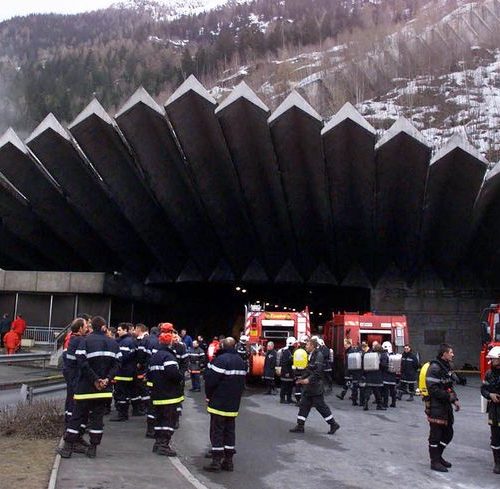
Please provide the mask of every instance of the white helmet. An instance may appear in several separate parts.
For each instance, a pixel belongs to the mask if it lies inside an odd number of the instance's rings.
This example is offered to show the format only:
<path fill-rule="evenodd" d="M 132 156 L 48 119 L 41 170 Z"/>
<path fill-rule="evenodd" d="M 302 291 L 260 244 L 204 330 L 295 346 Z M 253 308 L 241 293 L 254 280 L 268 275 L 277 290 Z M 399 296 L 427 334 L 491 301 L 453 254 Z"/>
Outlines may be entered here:
<path fill-rule="evenodd" d="M 388 353 L 392 353 L 393 351 L 392 343 L 390 341 L 386 341 L 382 343 L 382 349 L 388 352 Z"/>
<path fill-rule="evenodd" d="M 286 339 L 286 346 L 288 347 L 293 346 L 296 342 L 297 341 L 295 337 L 291 336 Z"/>
<path fill-rule="evenodd" d="M 322 346 L 326 345 L 325 344 L 324 340 L 322 338 L 318 338 L 317 340 L 319 345 Z"/>
<path fill-rule="evenodd" d="M 249 339 L 250 338 L 246 335 L 241 335 L 240 338 L 240 342 L 242 343 L 246 343 Z"/>
<path fill-rule="evenodd" d="M 495 346 L 489 351 L 486 357 L 486 358 L 491 359 L 500 359 L 500 346 Z"/>
<path fill-rule="evenodd" d="M 300 343 L 304 343 L 304 344 L 308 342 L 309 338 L 307 335 L 304 335 L 300 337 Z"/>

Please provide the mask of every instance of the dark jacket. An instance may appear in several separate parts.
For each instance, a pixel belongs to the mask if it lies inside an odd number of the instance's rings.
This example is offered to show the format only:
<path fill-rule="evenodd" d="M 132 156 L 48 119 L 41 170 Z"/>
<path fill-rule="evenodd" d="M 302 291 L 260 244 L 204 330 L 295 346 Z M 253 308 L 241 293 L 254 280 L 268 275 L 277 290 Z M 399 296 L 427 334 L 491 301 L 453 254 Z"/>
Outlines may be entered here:
<path fill-rule="evenodd" d="M 150 334 L 147 339 L 146 345 L 145 345 L 147 357 L 148 357 L 148 362 L 152 355 L 154 354 L 159 350 L 160 346 L 159 340 L 157 335 L 151 334 Z"/>
<path fill-rule="evenodd" d="M 179 365 L 179 369 L 183 377 L 189 366 L 189 357 L 186 346 L 182 341 L 173 344 L 171 349 L 175 352 L 176 358 Z"/>
<path fill-rule="evenodd" d="M 66 381 L 69 386 L 76 386 L 78 379 L 78 367 L 76 353 L 83 338 L 81 335 L 77 335 L 73 334 L 70 339 L 67 350 L 63 352 L 63 375 Z"/>
<path fill-rule="evenodd" d="M 362 358 L 362 367 L 363 369 L 362 376 L 367 387 L 381 387 L 383 384 L 382 371 L 381 369 L 377 370 L 368 371 L 364 369 L 364 358 L 367 353 L 374 353 L 370 351 L 370 352 L 363 353 Z"/>
<path fill-rule="evenodd" d="M 205 391 L 208 402 L 208 413 L 229 417 L 237 417 L 241 398 L 244 389 L 245 379 L 247 373 L 245 363 L 238 354 L 235 349 L 224 349 L 216 356 L 208 367 L 205 373 Z"/>
<path fill-rule="evenodd" d="M 381 353 L 380 362 L 380 366 L 382 373 L 382 379 L 384 384 L 391 385 L 397 385 L 397 374 L 389 371 L 389 358 L 391 354 L 385 351 Z"/>
<path fill-rule="evenodd" d="M 238 342 L 236 345 L 236 350 L 237 352 L 245 363 L 247 369 L 248 371 L 248 364 L 249 366 L 248 359 L 249 355 L 248 348 L 247 344 L 245 343 Z"/>
<path fill-rule="evenodd" d="M 431 360 L 426 376 L 426 383 L 429 395 L 426 401 L 426 413 L 430 422 L 442 424 L 453 423 L 453 414 L 452 403 L 458 399 L 453 389 L 452 367 L 446 362 L 441 359 Z"/>
<path fill-rule="evenodd" d="M 115 378 L 118 381 L 132 381 L 137 371 L 137 344 L 135 339 L 129 334 L 123 336 L 118 338 L 117 341 L 119 349 L 122 355 L 120 368 Z"/>
<path fill-rule="evenodd" d="M 165 345 L 160 345 L 159 350 L 151 357 L 148 368 L 147 380 L 152 383 L 151 393 L 151 397 L 153 405 L 164 405 L 181 403 L 184 400 L 182 383 L 183 375 L 181 374 L 175 353 L 171 348 Z"/>
<path fill-rule="evenodd" d="M 289 347 L 282 350 L 280 365 L 281 367 L 281 374 L 280 376 L 282 380 L 289 381 L 294 381 L 293 364 L 293 347 Z"/>
<path fill-rule="evenodd" d="M 100 391 L 96 389 L 94 382 L 99 379 L 107 379 L 110 381 L 114 378 L 120 366 L 122 353 L 120 353 L 117 342 L 113 339 L 108 337 L 102 331 L 96 331 L 82 338 L 75 353 L 76 355 L 79 373 L 74 399 L 77 400 L 85 400 L 99 398 L 112 398 L 112 386 L 111 381 L 106 388 Z"/>
<path fill-rule="evenodd" d="M 321 352 L 318 348 L 308 355 L 308 367 L 302 372 L 301 379 L 309 379 L 309 384 L 302 384 L 302 394 L 309 397 L 322 395 L 324 392 L 323 381 L 324 363 L 324 359 Z"/>
<path fill-rule="evenodd" d="M 345 374 L 344 376 L 346 381 L 353 380 L 358 382 L 362 376 L 362 370 L 351 370 L 353 371 L 348 370 L 348 355 L 352 353 L 359 353 L 361 348 L 351 346 L 345 350 L 344 365 L 344 369 Z"/>
<path fill-rule="evenodd" d="M 142 338 L 136 338 L 136 343 L 137 347 L 136 358 L 137 363 L 143 366 L 147 365 L 148 359 L 147 347 L 149 340 L 149 334 L 146 333 Z"/>
<path fill-rule="evenodd" d="M 418 370 L 420 367 L 417 355 L 412 352 L 404 353 L 402 354 L 401 369 L 401 380 L 411 382 L 416 382 Z"/>
<path fill-rule="evenodd" d="M 275 370 L 277 362 L 277 353 L 275 349 L 271 349 L 273 350 L 266 351 L 264 366 L 264 370 L 263 377 L 265 379 L 274 380 L 275 376 Z"/>
<path fill-rule="evenodd" d="M 11 323 L 10 319 L 6 318 L 0 320 L 0 333 L 5 333 L 9 331 L 11 327 Z"/>
<path fill-rule="evenodd" d="M 328 346 L 324 345 L 319 347 L 319 349 L 323 357 L 324 361 L 324 371 L 329 372 L 327 371 L 331 372 L 333 367 L 333 350 L 328 347 Z"/>
<path fill-rule="evenodd" d="M 204 351 L 199 347 L 195 348 L 197 349 L 193 349 L 188 353 L 189 363 L 189 368 L 190 372 L 195 373 L 200 373 L 205 368 L 206 362 L 206 356 Z"/>
<path fill-rule="evenodd" d="M 496 427 L 500 427 L 500 403 L 493 403 L 488 396 L 492 393 L 500 394 L 500 369 L 498 368 L 487 371 L 481 389 L 481 393 L 488 401 L 487 409 L 488 415 L 488 420 L 489 424 Z"/>

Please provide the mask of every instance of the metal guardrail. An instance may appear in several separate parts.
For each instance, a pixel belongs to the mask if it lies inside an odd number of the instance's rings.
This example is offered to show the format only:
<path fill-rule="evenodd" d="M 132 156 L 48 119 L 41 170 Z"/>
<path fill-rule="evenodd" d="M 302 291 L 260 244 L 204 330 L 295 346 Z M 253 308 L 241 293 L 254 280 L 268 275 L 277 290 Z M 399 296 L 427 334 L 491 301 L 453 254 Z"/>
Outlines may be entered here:
<path fill-rule="evenodd" d="M 29 326 L 26 330 L 23 336 L 25 338 L 34 340 L 35 344 L 42 344 L 52 346 L 56 343 L 58 338 L 60 334 L 65 328 L 56 328 L 37 326 Z"/>
<path fill-rule="evenodd" d="M 35 397 L 49 393 L 61 391 L 66 389 L 66 383 L 60 381 L 47 381 L 38 383 L 28 384 L 22 384 L 20 391 L 20 400 L 26 402 L 31 405 Z"/>
<path fill-rule="evenodd" d="M 0 364 L 7 364 L 24 362 L 31 361 L 46 361 L 50 360 L 51 356 L 51 352 L 39 352 L 35 353 L 19 353 L 11 355 L 0 355 Z"/>

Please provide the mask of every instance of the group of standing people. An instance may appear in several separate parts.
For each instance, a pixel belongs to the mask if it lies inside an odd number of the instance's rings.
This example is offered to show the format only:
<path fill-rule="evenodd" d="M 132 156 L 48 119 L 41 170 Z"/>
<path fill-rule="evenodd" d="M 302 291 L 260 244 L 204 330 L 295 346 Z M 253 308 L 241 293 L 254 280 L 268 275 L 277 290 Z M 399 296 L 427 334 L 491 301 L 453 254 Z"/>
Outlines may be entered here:
<path fill-rule="evenodd" d="M 17 315 L 14 321 L 10 321 L 9 315 L 5 313 L 0 321 L 0 346 L 5 348 L 6 354 L 11 355 L 16 353 L 20 350 L 22 338 L 26 329 L 27 325 L 22 315 Z"/>

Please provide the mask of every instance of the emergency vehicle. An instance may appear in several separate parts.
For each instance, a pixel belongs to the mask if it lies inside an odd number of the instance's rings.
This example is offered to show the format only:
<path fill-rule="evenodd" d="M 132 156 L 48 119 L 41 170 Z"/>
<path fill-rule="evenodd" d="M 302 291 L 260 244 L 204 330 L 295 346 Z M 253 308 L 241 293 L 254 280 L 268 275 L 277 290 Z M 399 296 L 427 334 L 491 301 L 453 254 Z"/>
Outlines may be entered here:
<path fill-rule="evenodd" d="M 394 347 L 393 351 L 396 353 L 401 353 L 405 344 L 409 342 L 409 334 L 406 316 L 401 316 L 379 315 L 371 313 L 362 314 L 346 312 L 341 314 L 332 314 L 332 319 L 326 322 L 323 328 L 323 338 L 327 346 L 333 349 L 335 357 L 334 361 L 336 377 L 342 383 L 344 375 L 345 356 L 344 339 L 351 339 L 353 346 L 359 346 L 363 341 L 371 345 L 375 340 L 381 344 L 386 341 L 390 341 Z"/>
<path fill-rule="evenodd" d="M 481 380 L 484 380 L 485 373 L 489 368 L 489 363 L 486 357 L 490 349 L 496 346 L 500 346 L 500 304 L 491 304 L 490 306 L 482 311 L 481 320 L 482 348 L 480 354 L 480 370 Z"/>
<path fill-rule="evenodd" d="M 244 334 L 249 338 L 248 342 L 249 348 L 249 374 L 252 376 L 263 376 L 266 347 L 267 341 L 273 341 L 277 351 L 284 346 L 288 337 L 293 337 L 298 338 L 304 335 L 310 336 L 310 321 L 308 308 L 300 312 L 284 311 L 266 311 L 264 306 L 257 304 L 252 304 L 245 307 L 245 327 Z"/>

